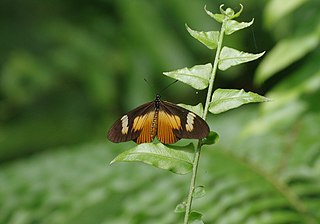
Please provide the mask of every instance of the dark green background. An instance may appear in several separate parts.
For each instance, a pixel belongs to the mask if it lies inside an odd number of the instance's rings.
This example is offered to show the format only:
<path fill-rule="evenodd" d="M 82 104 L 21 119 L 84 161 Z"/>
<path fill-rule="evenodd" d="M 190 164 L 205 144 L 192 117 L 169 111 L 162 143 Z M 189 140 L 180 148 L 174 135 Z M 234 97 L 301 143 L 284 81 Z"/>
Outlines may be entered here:
<path fill-rule="evenodd" d="M 302 2 L 286 12 L 287 4 L 279 4 L 277 11 L 269 8 L 278 1 L 217 1 L 167 0 L 163 1 L 131 0 L 110 1 L 106 0 L 84 1 L 42 1 L 2 0 L 0 6 L 0 223 L 177 223 L 181 216 L 173 213 L 176 204 L 184 200 L 188 190 L 189 176 L 179 176 L 144 165 L 136 163 L 108 165 L 115 155 L 135 145 L 134 143 L 113 144 L 107 141 L 106 134 L 113 121 L 127 111 L 143 103 L 154 99 L 156 93 L 174 81 L 161 72 L 212 62 L 215 54 L 191 37 L 185 29 L 185 22 L 194 30 L 220 30 L 219 24 L 206 15 L 203 9 L 205 4 L 211 12 L 218 13 L 220 3 L 239 11 L 239 3 L 243 4 L 244 10 L 238 20 L 247 22 L 254 18 L 254 25 L 224 38 L 224 44 L 242 51 L 255 53 L 268 52 L 262 59 L 235 67 L 218 73 L 214 88 L 243 88 L 270 97 L 273 101 L 264 106 L 254 105 L 246 106 L 221 115 L 209 115 L 208 122 L 211 128 L 220 134 L 220 143 L 215 147 L 209 147 L 204 152 L 200 166 L 199 183 L 205 185 L 208 193 L 205 197 L 195 202 L 195 208 L 202 211 L 206 223 L 247 223 L 269 215 L 274 219 L 260 223 L 317 223 L 319 216 L 316 211 L 320 208 L 320 179 L 320 147 L 318 137 L 320 133 L 319 98 L 320 79 L 319 54 L 320 19 L 317 10 L 319 6 L 318 1 Z M 178 82 L 162 93 L 162 98 L 175 103 L 195 104 L 205 100 L 205 91 L 196 91 L 190 87 Z M 244 212 L 244 206 L 258 207 L 253 196 L 263 195 L 258 201 L 263 201 L 269 194 L 276 195 L 270 206 L 255 212 Z M 252 197 L 231 200 L 226 196 L 235 194 L 242 189 Z M 290 46 L 278 56 L 272 55 L 276 48 L 283 43 Z M 268 76 L 257 81 L 257 77 L 274 67 Z M 283 222 L 274 222 L 278 216 L 285 217 Z M 256 185 L 263 192 L 249 188 Z M 224 185 L 230 186 L 224 191 L 219 190 Z M 291 190 L 289 195 L 282 193 L 287 189 Z M 291 192 L 298 203 L 290 198 Z M 311 36 L 312 42 L 303 38 Z M 283 184 L 284 190 L 276 184 Z M 306 208 L 299 210 L 299 204 Z M 231 206 L 225 205 L 229 199 Z"/>

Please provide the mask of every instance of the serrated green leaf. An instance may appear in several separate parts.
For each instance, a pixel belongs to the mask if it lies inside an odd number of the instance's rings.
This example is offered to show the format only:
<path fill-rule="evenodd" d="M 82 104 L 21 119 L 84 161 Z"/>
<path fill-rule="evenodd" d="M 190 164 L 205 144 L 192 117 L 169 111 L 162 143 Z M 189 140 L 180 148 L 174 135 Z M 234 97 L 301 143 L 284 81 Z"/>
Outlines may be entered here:
<path fill-rule="evenodd" d="M 249 22 L 243 22 L 239 23 L 238 21 L 234 20 L 229 20 L 224 23 L 225 30 L 225 34 L 228 35 L 229 35 L 239 30 L 243 29 L 252 25 L 254 21 L 254 19 L 253 19 Z"/>
<path fill-rule="evenodd" d="M 202 216 L 204 216 L 200 213 L 195 211 L 192 211 L 189 215 L 189 224 L 204 224 L 203 219 L 202 221 Z"/>
<path fill-rule="evenodd" d="M 262 56 L 265 52 L 263 52 L 259 54 L 246 53 L 246 52 L 239 51 L 235 49 L 227 47 L 223 47 L 221 52 L 220 55 L 218 66 L 219 69 L 223 71 L 224 71 L 233 66 L 243 63 L 255 60 Z"/>
<path fill-rule="evenodd" d="M 209 111 L 214 114 L 218 114 L 226 111 L 232 109 L 236 108 L 244 104 L 270 101 L 268 98 L 264 97 L 252 92 L 245 92 L 242 88 L 241 90 L 231 89 L 217 89 L 213 94 L 212 101 L 209 107 Z"/>
<path fill-rule="evenodd" d="M 206 193 L 205 188 L 204 186 L 197 186 L 194 191 L 192 195 L 194 199 L 195 198 L 199 198 L 203 197 Z"/>
<path fill-rule="evenodd" d="M 219 31 L 210 31 L 206 32 L 202 31 L 198 31 L 192 30 L 186 23 L 186 28 L 190 35 L 202 43 L 207 47 L 210 49 L 215 49 L 217 48 L 219 33 Z"/>
<path fill-rule="evenodd" d="M 222 23 L 226 16 L 222 14 L 215 14 L 205 8 L 207 7 L 205 5 L 204 9 L 207 14 L 218 22 L 221 23 Z M 223 6 L 222 4 L 220 7 Z"/>
<path fill-rule="evenodd" d="M 132 162 L 137 161 L 141 162 L 163 169 L 168 170 L 174 173 L 180 174 L 184 174 L 188 173 L 192 170 L 193 154 L 194 153 L 190 152 L 193 147 L 192 144 L 184 147 L 171 146 L 171 147 L 164 145 L 160 143 L 156 144 L 150 143 L 144 143 L 137 146 L 120 154 L 114 159 L 112 160 L 110 164 L 117 162 Z M 176 150 L 179 148 L 181 150 Z M 189 149 L 189 151 L 186 150 Z"/>
<path fill-rule="evenodd" d="M 204 89 L 208 86 L 209 82 L 209 80 L 212 68 L 212 63 L 207 63 L 209 64 L 201 65 L 196 65 L 190 68 L 184 68 L 173 71 L 168 72 L 164 72 L 163 74 L 170 77 L 180 81 L 191 86 L 196 89 L 200 90 Z"/>
<path fill-rule="evenodd" d="M 183 202 L 178 204 L 175 209 L 174 212 L 177 213 L 184 213 L 186 210 L 186 202 L 185 201 Z"/>
<path fill-rule="evenodd" d="M 210 145 L 215 144 L 217 143 L 219 139 L 219 135 L 215 132 L 214 131 L 210 131 L 209 135 L 204 139 L 202 141 L 202 145 Z"/>
<path fill-rule="evenodd" d="M 226 19 L 228 19 L 230 20 L 239 16 L 241 13 L 243 9 L 243 5 L 241 3 L 240 5 L 240 9 L 236 14 L 235 11 L 233 9 L 229 8 L 228 7 L 225 11 L 223 8 L 224 4 L 223 4 L 219 6 L 221 14 L 215 14 L 206 9 L 206 5 L 205 8 L 204 8 L 207 14 L 218 22 L 221 23 Z"/>
<path fill-rule="evenodd" d="M 199 116 L 202 117 L 203 113 L 203 108 L 202 103 L 200 103 L 196 105 L 195 106 L 183 104 L 177 104 L 180 106 L 184 108 L 193 112 Z"/>

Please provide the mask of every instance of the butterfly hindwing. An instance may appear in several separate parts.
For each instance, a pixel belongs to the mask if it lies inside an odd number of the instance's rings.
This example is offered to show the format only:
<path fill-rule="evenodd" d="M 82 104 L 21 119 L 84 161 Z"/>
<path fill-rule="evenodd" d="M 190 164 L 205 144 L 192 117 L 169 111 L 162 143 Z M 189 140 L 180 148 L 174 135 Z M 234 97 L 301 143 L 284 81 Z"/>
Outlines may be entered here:
<path fill-rule="evenodd" d="M 150 139 L 146 133 L 148 132 L 148 127 L 151 127 L 150 119 L 152 123 L 153 118 L 154 108 L 154 101 L 146 103 L 138 107 L 124 115 L 114 123 L 108 133 L 108 139 L 115 143 L 128 141 L 133 140 L 139 144 L 143 141 L 150 142 L 154 139 Z"/>
<path fill-rule="evenodd" d="M 161 101 L 159 116 L 161 112 L 167 115 L 167 117 L 172 117 L 173 115 L 175 119 L 170 119 L 169 118 L 170 122 L 164 122 L 170 126 L 173 133 L 176 138 L 175 142 L 182 138 L 191 139 L 201 139 L 206 137 L 209 133 L 209 128 L 206 122 L 200 117 L 194 113 L 190 111 L 175 104 L 165 101 Z M 166 125 L 160 126 L 159 124 L 158 129 L 158 139 L 168 138 L 172 134 L 167 134 L 168 137 L 164 137 L 159 133 L 161 129 L 169 129 L 164 127 Z M 160 119 L 159 122 L 160 125 Z"/>

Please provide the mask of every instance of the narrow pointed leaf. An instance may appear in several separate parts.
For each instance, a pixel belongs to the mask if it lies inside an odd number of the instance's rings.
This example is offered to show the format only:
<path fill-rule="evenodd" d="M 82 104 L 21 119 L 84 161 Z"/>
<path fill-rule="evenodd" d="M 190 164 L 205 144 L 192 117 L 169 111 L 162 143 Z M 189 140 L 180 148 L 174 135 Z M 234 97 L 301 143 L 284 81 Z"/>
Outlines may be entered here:
<path fill-rule="evenodd" d="M 239 17 L 243 10 L 243 6 L 244 5 L 240 4 L 240 9 L 236 14 L 235 13 L 231 19 L 238 17 Z"/>
<path fill-rule="evenodd" d="M 186 28 L 190 35 L 202 43 L 207 47 L 210 49 L 215 49 L 217 48 L 219 33 L 219 31 L 207 31 L 209 32 L 197 31 L 193 30 L 187 26 L 187 24 L 186 23 Z"/>
<path fill-rule="evenodd" d="M 203 108 L 202 103 L 200 103 L 196 105 L 195 106 L 183 104 L 177 104 L 180 106 L 184 108 L 193 112 L 199 116 L 202 117 L 203 113 Z"/>
<path fill-rule="evenodd" d="M 196 89 L 200 90 L 204 89 L 208 86 L 209 82 L 209 79 L 212 68 L 212 63 L 207 63 L 209 64 L 201 65 L 197 65 L 190 68 L 184 68 L 173 71 L 168 72 L 164 72 L 163 74 L 170 77 L 180 81 L 189 85 Z"/>
<path fill-rule="evenodd" d="M 263 55 L 266 52 L 263 52 L 259 54 L 253 54 L 240 51 L 237 50 L 232 48 L 227 47 L 223 47 L 222 52 L 221 50 L 218 68 L 223 71 L 226 70 L 232 66 L 234 66 L 243 63 L 255 60 Z"/>
<path fill-rule="evenodd" d="M 226 111 L 232 109 L 236 108 L 244 104 L 270 101 L 268 98 L 264 97 L 252 92 L 245 92 L 242 88 L 241 90 L 231 89 L 217 89 L 213 94 L 212 102 L 211 102 L 209 107 L 209 111 L 214 114 L 218 114 Z"/>
<path fill-rule="evenodd" d="M 224 19 L 226 16 L 222 14 L 215 14 L 205 8 L 207 7 L 205 5 L 204 9 L 207 14 L 218 22 L 221 23 L 222 23 Z M 222 5 L 223 6 L 222 4 L 220 7 L 220 9 Z"/>
<path fill-rule="evenodd" d="M 163 169 L 168 170 L 174 173 L 180 174 L 184 174 L 189 173 L 192 169 L 193 155 L 192 151 L 194 145 L 190 144 L 184 147 L 179 147 L 179 151 L 177 146 L 173 147 L 176 148 L 166 146 L 160 143 L 156 144 L 150 143 L 144 143 L 137 146 L 120 154 L 113 160 L 112 160 L 110 164 L 117 162 L 130 162 L 137 161 L 141 162 Z"/>
<path fill-rule="evenodd" d="M 226 36 L 227 35 L 229 35 L 239 30 L 243 29 L 252 25 L 254 21 L 254 19 L 253 19 L 249 22 L 242 22 L 240 23 L 235 20 L 230 20 L 226 21 L 225 25 L 224 23 L 225 29 Z"/>

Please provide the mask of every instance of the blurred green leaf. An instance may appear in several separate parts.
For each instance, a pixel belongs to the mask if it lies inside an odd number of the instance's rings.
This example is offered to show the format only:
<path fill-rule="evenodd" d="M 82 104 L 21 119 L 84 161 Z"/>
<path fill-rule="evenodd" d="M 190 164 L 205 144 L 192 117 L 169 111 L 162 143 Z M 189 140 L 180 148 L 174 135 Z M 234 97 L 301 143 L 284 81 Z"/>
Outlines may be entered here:
<path fill-rule="evenodd" d="M 207 47 L 210 49 L 216 49 L 218 43 L 219 31 L 207 31 L 209 32 L 197 31 L 193 30 L 190 28 L 189 28 L 187 24 L 185 25 L 190 35 L 202 43 Z"/>
<path fill-rule="evenodd" d="M 229 89 L 218 89 L 214 91 L 212 98 L 212 102 L 210 103 L 209 110 L 211 113 L 216 114 L 224 112 L 228 110 L 236 108 L 244 104 L 269 101 L 269 99 L 252 92 L 245 92 L 242 88 L 241 90 Z"/>
<path fill-rule="evenodd" d="M 316 47 L 319 43 L 319 35 L 316 33 L 312 33 L 312 34 L 294 38 L 286 39 L 279 42 L 276 45 L 266 56 L 259 66 L 256 73 L 255 79 L 256 83 L 260 84 L 283 69 L 304 56 Z"/>
<path fill-rule="evenodd" d="M 200 213 L 195 211 L 192 211 L 189 215 L 189 223 L 192 224 L 204 224 L 204 222 L 202 220 L 202 216 L 204 216 Z"/>
<path fill-rule="evenodd" d="M 186 209 L 186 202 L 181 202 L 183 203 L 180 203 L 176 206 L 175 211 L 175 213 L 184 213 Z"/>
<path fill-rule="evenodd" d="M 192 198 L 199 198 L 203 197 L 206 193 L 205 187 L 203 186 L 197 186 L 194 191 L 192 196 L 194 197 Z"/>
<path fill-rule="evenodd" d="M 275 99 L 270 103 L 261 105 L 261 115 L 259 118 L 255 119 L 248 123 L 242 132 L 244 136 L 254 135 L 268 132 L 278 128 L 282 128 L 286 127 L 301 116 L 308 108 L 307 104 L 300 98 L 309 97 L 316 94 L 320 88 L 320 72 L 318 68 L 318 57 L 312 57 L 305 65 L 294 72 L 285 81 L 280 83 L 276 86 L 268 93 L 268 98 Z"/>
<path fill-rule="evenodd" d="M 209 64 L 201 65 L 196 65 L 190 68 L 184 68 L 173 71 L 168 72 L 164 72 L 163 74 L 170 77 L 180 81 L 189 85 L 196 89 L 201 90 L 207 88 L 209 82 L 209 78 L 211 73 L 212 67 L 212 63 L 207 63 Z"/>
<path fill-rule="evenodd" d="M 305 0 L 292 0 L 286 3 L 284 5 L 282 0 L 273 0 L 269 1 L 265 8 L 264 21 L 267 26 L 267 27 L 271 28 L 272 26 L 278 22 L 288 14 L 296 9 L 300 7 L 305 3 L 309 1 Z"/>
<path fill-rule="evenodd" d="M 168 170 L 174 173 L 181 174 L 186 174 L 192 170 L 193 154 L 194 153 L 190 152 L 193 148 L 192 144 L 188 145 L 190 146 L 181 147 L 180 150 L 174 149 L 169 146 L 166 146 L 160 143 L 156 144 L 150 143 L 144 143 L 137 146 L 120 154 L 114 159 L 112 160 L 110 164 L 117 162 L 133 162 L 137 161 L 141 162 L 163 169 Z M 188 149 L 189 151 L 185 151 Z"/>
<path fill-rule="evenodd" d="M 204 139 L 202 140 L 202 144 L 205 145 L 209 145 L 216 144 L 219 140 L 219 136 L 216 132 L 212 131 L 210 131 L 209 135 Z"/>
<path fill-rule="evenodd" d="M 223 47 L 220 54 L 219 62 L 218 67 L 220 70 L 224 71 L 233 66 L 243 63 L 255 60 L 262 56 L 265 52 L 263 52 L 259 54 L 253 54 L 240 51 L 227 47 Z"/>
<path fill-rule="evenodd" d="M 278 105 L 277 109 L 272 112 L 267 113 L 263 114 L 258 118 L 249 122 L 242 130 L 242 137 L 247 137 L 253 135 L 258 135 L 263 133 L 267 133 L 268 131 L 283 127 L 286 127 L 292 123 L 293 121 L 298 119 L 306 110 L 306 106 L 303 102 L 299 101 L 293 101 L 285 104 L 280 107 Z"/>

